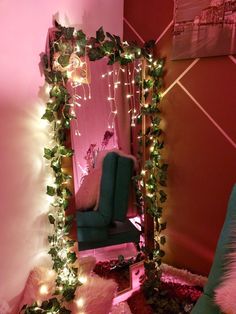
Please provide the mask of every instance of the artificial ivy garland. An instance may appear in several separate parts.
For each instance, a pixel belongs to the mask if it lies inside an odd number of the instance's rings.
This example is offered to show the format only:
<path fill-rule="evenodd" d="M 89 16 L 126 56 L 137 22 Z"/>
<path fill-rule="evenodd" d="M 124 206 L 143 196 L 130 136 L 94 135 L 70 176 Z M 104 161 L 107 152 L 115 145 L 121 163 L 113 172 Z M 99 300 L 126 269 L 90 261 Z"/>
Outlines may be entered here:
<path fill-rule="evenodd" d="M 107 57 L 109 66 L 117 62 L 122 66 L 126 65 L 140 59 L 145 60 L 145 78 L 137 77 L 136 82 L 141 92 L 140 101 L 141 113 L 137 121 L 141 123 L 144 116 L 149 119 L 148 127 L 140 137 L 140 145 L 150 150 L 148 158 L 143 166 L 141 173 L 135 178 L 138 185 L 137 196 L 141 208 L 145 203 L 145 209 L 155 220 L 155 239 L 154 250 L 147 257 L 145 264 L 147 278 L 144 286 L 154 288 L 159 278 L 159 268 L 164 252 L 161 248 L 165 241 L 165 237 L 160 235 L 167 225 L 161 221 L 163 209 L 161 205 L 166 199 L 166 195 L 162 187 L 166 186 L 166 177 L 167 165 L 162 160 L 161 151 L 164 145 L 160 123 L 160 111 L 158 107 L 161 97 L 160 90 L 163 72 L 163 59 L 153 59 L 152 49 L 154 45 L 153 41 L 146 42 L 142 48 L 133 42 L 122 42 L 120 37 L 103 31 L 102 26 L 96 33 L 96 37 L 87 38 L 82 30 L 77 31 L 74 27 L 64 27 L 55 21 L 54 35 L 49 42 L 49 52 L 42 57 L 45 79 L 50 87 L 49 97 L 44 114 L 42 118 L 48 121 L 53 131 L 52 139 L 55 143 L 54 147 L 44 148 L 44 156 L 49 162 L 55 178 L 54 186 L 47 186 L 47 194 L 53 197 L 52 207 L 48 215 L 49 222 L 53 227 L 53 233 L 48 238 L 50 248 L 49 252 L 53 262 L 53 268 L 57 273 L 55 296 L 41 304 L 25 305 L 22 313 L 72 313 L 66 307 L 66 303 L 74 299 L 76 288 L 83 283 L 78 280 L 76 263 L 76 255 L 73 249 L 76 242 L 69 237 L 73 216 L 65 214 L 69 204 L 71 193 L 67 186 L 72 177 L 64 171 L 62 167 L 63 158 L 73 156 L 73 151 L 67 145 L 67 135 L 71 120 L 76 118 L 73 112 L 73 99 L 70 94 L 67 87 L 70 78 L 66 69 L 70 66 L 71 58 L 87 58 L 92 62 Z M 53 65 L 57 54 L 57 68 Z M 138 158 L 142 159 L 142 149 Z"/>

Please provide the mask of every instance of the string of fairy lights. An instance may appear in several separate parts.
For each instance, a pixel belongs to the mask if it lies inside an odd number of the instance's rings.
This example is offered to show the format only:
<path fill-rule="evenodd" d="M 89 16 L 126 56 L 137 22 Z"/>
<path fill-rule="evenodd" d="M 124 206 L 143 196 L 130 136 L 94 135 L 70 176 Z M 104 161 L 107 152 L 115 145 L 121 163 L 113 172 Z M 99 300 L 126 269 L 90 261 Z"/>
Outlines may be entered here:
<path fill-rule="evenodd" d="M 158 106 L 161 98 L 160 94 L 163 60 L 153 58 L 152 49 L 153 43 L 148 42 L 141 48 L 134 43 L 122 42 L 119 37 L 109 33 L 105 33 L 101 27 L 96 33 L 96 37 L 87 38 L 82 30 L 77 31 L 72 27 L 64 27 L 56 22 L 50 37 L 48 53 L 44 55 L 43 59 L 45 79 L 47 83 L 48 97 L 44 114 L 42 118 L 48 121 L 51 131 L 51 139 L 48 147 L 44 149 L 44 155 L 51 169 L 50 182 L 47 186 L 47 194 L 50 198 L 51 207 L 48 213 L 48 218 L 52 228 L 52 233 L 48 236 L 49 250 L 53 264 L 53 270 L 49 270 L 48 277 L 55 276 L 55 287 L 52 291 L 46 281 L 39 286 L 39 294 L 43 297 L 33 304 L 24 306 L 23 313 L 72 313 L 67 307 L 72 302 L 76 308 L 76 312 L 85 314 L 86 300 L 79 296 L 79 287 L 87 282 L 87 277 L 79 275 L 78 264 L 75 251 L 75 242 L 70 236 L 70 230 L 74 216 L 65 214 L 69 205 L 71 194 L 69 187 L 71 177 L 63 167 L 63 159 L 72 157 L 73 151 L 66 144 L 71 120 L 80 120 L 76 115 L 76 106 L 80 107 L 83 101 L 89 100 L 92 96 L 89 84 L 89 62 L 107 57 L 109 68 L 102 76 L 108 86 L 108 93 L 107 98 L 110 108 L 108 128 L 115 128 L 115 120 L 118 114 L 117 97 L 119 87 L 125 91 L 125 98 L 128 103 L 127 111 L 130 115 L 131 128 L 135 128 L 145 118 L 148 124 L 146 131 L 138 136 L 140 147 L 144 144 L 145 148 L 149 149 L 145 163 L 140 157 L 140 173 L 136 178 L 138 187 L 137 200 L 142 207 L 145 202 L 145 210 L 154 217 L 155 225 L 155 245 L 151 260 L 145 262 L 160 264 L 164 251 L 160 248 L 165 242 L 165 237 L 160 235 L 166 224 L 162 222 L 162 204 L 166 198 L 165 190 L 167 165 L 163 162 L 161 151 L 164 145 L 160 124 L 160 110 Z M 75 136 L 82 136 L 77 123 Z M 149 281 L 149 273 L 147 268 L 146 276 Z M 146 61 L 144 69 L 142 60 Z M 141 76 L 145 71 L 145 77 Z"/>

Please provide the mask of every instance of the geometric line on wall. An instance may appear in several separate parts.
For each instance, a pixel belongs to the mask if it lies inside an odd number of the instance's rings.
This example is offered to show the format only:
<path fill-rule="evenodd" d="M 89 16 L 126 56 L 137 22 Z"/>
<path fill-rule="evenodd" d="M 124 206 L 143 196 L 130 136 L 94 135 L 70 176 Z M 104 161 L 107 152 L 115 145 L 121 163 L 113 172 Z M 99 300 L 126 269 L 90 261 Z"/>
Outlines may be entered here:
<path fill-rule="evenodd" d="M 163 97 L 173 88 L 176 83 L 178 83 L 181 78 L 183 78 L 184 75 L 189 72 L 189 71 L 199 60 L 199 58 L 195 59 L 181 74 L 182 75 L 179 75 L 175 81 L 162 93 L 162 97 Z"/>
<path fill-rule="evenodd" d="M 169 24 L 164 30 L 158 38 L 156 39 L 155 44 L 157 44 L 169 29 L 173 24 L 175 22 L 172 20 Z"/>
<path fill-rule="evenodd" d="M 140 40 L 142 43 L 146 43 L 145 42 L 143 39 L 138 33 L 135 29 L 128 21 L 124 16 L 123 19 L 123 20 L 135 34 Z"/>
<path fill-rule="evenodd" d="M 236 63 L 236 58 L 231 55 L 228 56 L 235 65 Z"/>
<path fill-rule="evenodd" d="M 222 128 L 212 117 L 200 104 L 191 94 L 180 82 L 177 82 L 177 83 L 185 92 L 190 98 L 204 114 L 218 130 L 231 145 L 236 149 L 236 144 L 231 138 Z"/>

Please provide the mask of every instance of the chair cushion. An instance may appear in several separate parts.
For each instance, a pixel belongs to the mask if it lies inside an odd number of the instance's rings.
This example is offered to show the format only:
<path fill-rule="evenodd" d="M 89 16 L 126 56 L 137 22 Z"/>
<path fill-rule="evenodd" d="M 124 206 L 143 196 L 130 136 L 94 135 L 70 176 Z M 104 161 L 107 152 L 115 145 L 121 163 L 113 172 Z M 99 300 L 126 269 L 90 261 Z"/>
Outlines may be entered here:
<path fill-rule="evenodd" d="M 77 228 L 77 235 L 79 246 L 79 251 L 80 249 L 80 243 L 85 242 L 92 242 L 103 241 L 107 239 L 108 235 L 108 230 L 106 227 L 102 228 L 98 228 L 94 227 L 91 228 L 87 227 L 79 227 L 81 228 Z"/>

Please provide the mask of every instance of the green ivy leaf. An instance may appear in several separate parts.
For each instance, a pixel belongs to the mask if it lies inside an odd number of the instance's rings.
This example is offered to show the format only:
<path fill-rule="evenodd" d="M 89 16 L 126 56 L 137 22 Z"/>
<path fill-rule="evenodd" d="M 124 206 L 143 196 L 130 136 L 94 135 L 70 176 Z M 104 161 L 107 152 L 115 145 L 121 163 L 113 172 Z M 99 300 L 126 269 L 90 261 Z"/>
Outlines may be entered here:
<path fill-rule="evenodd" d="M 162 190 L 159 191 L 160 195 L 160 202 L 162 203 L 166 201 L 167 197 L 166 193 Z"/>
<path fill-rule="evenodd" d="M 96 32 L 96 37 L 97 41 L 102 42 L 104 41 L 105 37 L 105 36 L 104 32 L 103 27 L 100 27 Z"/>
<path fill-rule="evenodd" d="M 48 214 L 48 217 L 50 224 L 54 224 L 55 223 L 55 219 L 53 215 L 51 214 L 52 213 Z"/>
<path fill-rule="evenodd" d="M 69 201 L 66 199 L 64 199 L 61 205 L 61 206 L 65 211 L 67 209 L 69 205 Z"/>
<path fill-rule="evenodd" d="M 109 53 L 113 52 L 113 50 L 115 46 L 114 42 L 110 41 L 105 41 L 103 44 L 103 48 L 105 53 Z"/>
<path fill-rule="evenodd" d="M 56 193 L 56 189 L 55 188 L 51 186 L 47 186 L 47 192 L 46 193 L 51 196 L 54 196 Z"/>
<path fill-rule="evenodd" d="M 69 261 L 69 262 L 73 264 L 76 260 L 77 259 L 76 254 L 75 252 L 69 252 L 68 254 L 67 252 L 67 257 Z"/>
<path fill-rule="evenodd" d="M 52 111 L 48 109 L 46 109 L 46 110 L 42 117 L 40 118 L 42 119 L 49 120 L 47 121 L 51 122 L 55 119 L 53 111 Z"/>
<path fill-rule="evenodd" d="M 53 155 L 52 151 L 50 150 L 52 149 L 44 148 L 44 156 L 43 157 L 49 160 L 52 159 Z"/>
<path fill-rule="evenodd" d="M 160 229 L 159 227 L 160 231 L 161 231 L 165 230 L 167 225 L 167 223 L 165 222 L 163 223 L 162 223 L 159 225 Z"/>
<path fill-rule="evenodd" d="M 86 37 L 85 33 L 81 30 L 77 31 L 77 39 L 85 44 L 86 44 Z"/>
<path fill-rule="evenodd" d="M 68 157 L 73 156 L 74 152 L 72 149 L 69 149 L 64 146 L 60 146 L 59 150 L 59 154 L 60 154 L 65 157 Z"/>
<path fill-rule="evenodd" d="M 163 245 L 166 243 L 166 237 L 165 236 L 161 236 L 160 239 L 160 244 Z"/>
<path fill-rule="evenodd" d="M 62 32 L 65 37 L 65 39 L 69 40 L 73 39 L 74 27 L 63 27 L 62 30 Z"/>
<path fill-rule="evenodd" d="M 159 255 L 162 259 L 165 255 L 165 252 L 163 250 L 159 250 Z"/>
<path fill-rule="evenodd" d="M 69 63 L 70 55 L 66 54 L 65 55 L 61 55 L 58 59 L 59 60 L 57 60 L 59 64 L 63 67 L 65 67 L 69 65 Z"/>
<path fill-rule="evenodd" d="M 70 301 L 74 299 L 75 293 L 76 288 L 72 288 L 68 287 L 70 288 L 65 289 L 63 293 L 63 295 L 66 301 Z"/>
<path fill-rule="evenodd" d="M 95 48 L 91 48 L 88 53 L 88 56 L 91 62 L 92 61 L 98 60 L 104 57 L 105 54 L 104 51 L 99 47 Z"/>
<path fill-rule="evenodd" d="M 61 163 L 59 158 L 53 160 L 52 159 L 51 166 L 55 173 L 57 173 L 61 171 Z"/>
<path fill-rule="evenodd" d="M 112 40 L 114 43 L 115 41 L 115 39 L 113 35 L 112 35 L 108 32 L 106 32 L 106 36 Z"/>

